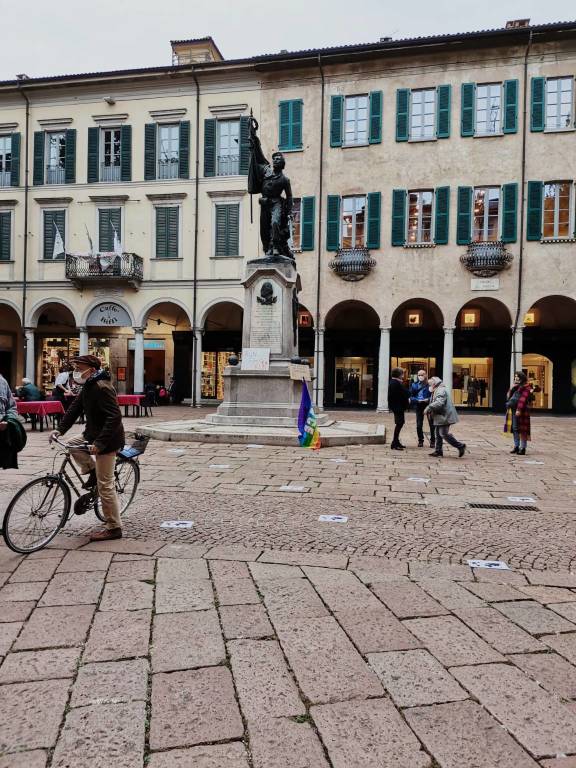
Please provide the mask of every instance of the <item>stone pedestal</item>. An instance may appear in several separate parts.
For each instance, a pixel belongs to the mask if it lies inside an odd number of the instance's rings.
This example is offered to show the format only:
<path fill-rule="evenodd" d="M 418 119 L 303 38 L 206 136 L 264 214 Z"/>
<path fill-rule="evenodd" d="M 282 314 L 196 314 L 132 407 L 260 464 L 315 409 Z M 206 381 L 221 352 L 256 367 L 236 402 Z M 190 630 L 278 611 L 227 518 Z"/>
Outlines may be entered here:
<path fill-rule="evenodd" d="M 288 426 L 296 424 L 301 397 L 302 382 L 289 379 L 289 361 L 298 354 L 298 303 L 297 294 L 301 287 L 295 264 L 291 260 L 280 257 L 261 259 L 248 262 L 244 284 L 245 294 L 242 348 L 268 348 L 270 352 L 269 371 L 243 370 L 241 364 L 227 367 L 224 372 L 224 398 L 215 415 L 207 417 L 206 421 L 214 424 L 243 425 Z"/>

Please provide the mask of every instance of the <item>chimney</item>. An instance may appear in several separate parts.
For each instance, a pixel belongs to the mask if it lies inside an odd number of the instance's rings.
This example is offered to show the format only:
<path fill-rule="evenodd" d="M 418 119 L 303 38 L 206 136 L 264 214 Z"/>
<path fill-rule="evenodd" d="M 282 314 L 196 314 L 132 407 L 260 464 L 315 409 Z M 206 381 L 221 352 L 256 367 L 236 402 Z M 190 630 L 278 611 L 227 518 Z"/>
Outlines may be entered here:
<path fill-rule="evenodd" d="M 525 28 L 530 26 L 530 20 L 531 19 L 527 18 L 522 19 L 510 20 L 506 22 L 506 29 L 512 29 Z"/>

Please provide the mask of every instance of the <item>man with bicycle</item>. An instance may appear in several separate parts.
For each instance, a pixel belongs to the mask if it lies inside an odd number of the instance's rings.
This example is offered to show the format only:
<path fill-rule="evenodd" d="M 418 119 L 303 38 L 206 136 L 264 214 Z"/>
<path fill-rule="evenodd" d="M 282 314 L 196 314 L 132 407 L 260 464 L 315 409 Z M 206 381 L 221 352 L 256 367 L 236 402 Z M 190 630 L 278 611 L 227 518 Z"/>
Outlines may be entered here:
<path fill-rule="evenodd" d="M 90 475 L 86 487 L 92 487 L 97 484 L 103 514 L 106 519 L 106 528 L 89 537 L 93 542 L 122 538 L 122 527 L 119 502 L 115 487 L 114 473 L 116 460 L 116 453 L 124 447 L 125 437 L 121 412 L 117 402 L 116 392 L 110 382 L 110 375 L 101 368 L 100 360 L 95 355 L 82 355 L 70 360 L 74 366 L 73 379 L 82 389 L 70 406 L 60 422 L 59 430 L 52 432 L 51 438 L 63 435 L 73 426 L 77 418 L 83 413 L 87 423 L 82 435 L 68 441 L 69 446 L 78 445 L 78 449 L 70 451 L 82 474 Z M 88 442 L 87 449 L 79 449 Z"/>

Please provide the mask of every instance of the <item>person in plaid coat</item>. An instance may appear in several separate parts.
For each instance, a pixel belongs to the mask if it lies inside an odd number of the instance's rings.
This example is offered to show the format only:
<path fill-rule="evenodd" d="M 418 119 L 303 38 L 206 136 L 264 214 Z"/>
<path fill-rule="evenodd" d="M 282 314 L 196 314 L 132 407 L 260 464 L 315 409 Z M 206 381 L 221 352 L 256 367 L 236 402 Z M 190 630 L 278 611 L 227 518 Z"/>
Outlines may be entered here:
<path fill-rule="evenodd" d="M 532 389 L 523 371 L 517 371 L 514 377 L 514 384 L 508 392 L 506 406 L 507 410 L 504 431 L 513 434 L 514 446 L 511 454 L 525 455 L 527 442 L 530 438 L 530 403 L 532 395 Z"/>

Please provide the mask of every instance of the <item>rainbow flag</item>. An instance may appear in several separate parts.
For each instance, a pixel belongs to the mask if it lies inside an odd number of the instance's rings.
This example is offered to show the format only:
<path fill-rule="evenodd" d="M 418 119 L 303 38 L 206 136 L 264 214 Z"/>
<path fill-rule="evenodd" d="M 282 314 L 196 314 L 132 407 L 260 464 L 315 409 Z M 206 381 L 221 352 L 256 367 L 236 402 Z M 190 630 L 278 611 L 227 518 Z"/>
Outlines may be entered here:
<path fill-rule="evenodd" d="M 313 449 L 320 449 L 320 435 L 317 424 L 317 420 L 305 379 L 302 382 L 302 394 L 298 418 L 299 442 L 301 447 L 309 447 Z"/>

